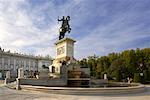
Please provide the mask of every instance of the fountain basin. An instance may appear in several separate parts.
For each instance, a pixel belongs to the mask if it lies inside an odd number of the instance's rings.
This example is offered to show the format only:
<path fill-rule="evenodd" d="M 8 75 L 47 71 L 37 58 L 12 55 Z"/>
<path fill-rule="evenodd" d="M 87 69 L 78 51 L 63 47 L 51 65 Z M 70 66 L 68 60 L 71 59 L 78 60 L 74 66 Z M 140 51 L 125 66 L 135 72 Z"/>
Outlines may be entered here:
<path fill-rule="evenodd" d="M 77 70 L 71 70 L 73 71 L 68 71 L 68 77 L 71 78 L 80 78 L 82 72 Z"/>
<path fill-rule="evenodd" d="M 21 88 L 24 90 L 28 90 L 37 91 L 44 92 L 62 94 L 68 94 L 83 95 L 101 95 L 116 94 L 123 94 L 128 93 L 126 94 L 135 93 L 143 92 L 145 89 L 144 85 L 135 83 L 132 83 L 133 86 L 129 87 L 111 87 L 107 88 L 109 87 L 102 88 L 96 87 L 98 88 L 94 87 L 96 88 L 81 88 L 77 87 L 79 88 L 75 87 L 77 88 L 69 87 L 49 87 L 37 86 L 21 85 Z"/>
<path fill-rule="evenodd" d="M 72 87 L 89 87 L 90 85 L 90 78 L 86 77 L 86 75 L 85 73 L 79 70 L 74 70 L 76 69 L 68 71 L 68 77 L 67 82 L 67 86 Z M 85 77 L 83 77 L 84 75 Z"/>
<path fill-rule="evenodd" d="M 68 78 L 68 81 L 67 86 L 70 87 L 89 87 L 90 86 L 89 82 L 90 84 L 90 78 Z"/>

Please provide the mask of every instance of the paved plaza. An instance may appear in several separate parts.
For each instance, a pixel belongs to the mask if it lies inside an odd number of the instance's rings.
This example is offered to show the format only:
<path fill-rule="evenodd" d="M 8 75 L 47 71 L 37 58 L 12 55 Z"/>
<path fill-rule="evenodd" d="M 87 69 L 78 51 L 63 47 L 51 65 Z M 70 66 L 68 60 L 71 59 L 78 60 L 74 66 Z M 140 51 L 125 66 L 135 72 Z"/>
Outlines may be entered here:
<path fill-rule="evenodd" d="M 1 86 L 0 89 L 0 100 L 150 100 L 150 85 L 147 85 L 146 87 L 146 91 L 144 93 L 130 94 L 114 95 L 67 95 L 55 94 L 39 92 L 29 91 L 20 91 L 14 90 Z"/>

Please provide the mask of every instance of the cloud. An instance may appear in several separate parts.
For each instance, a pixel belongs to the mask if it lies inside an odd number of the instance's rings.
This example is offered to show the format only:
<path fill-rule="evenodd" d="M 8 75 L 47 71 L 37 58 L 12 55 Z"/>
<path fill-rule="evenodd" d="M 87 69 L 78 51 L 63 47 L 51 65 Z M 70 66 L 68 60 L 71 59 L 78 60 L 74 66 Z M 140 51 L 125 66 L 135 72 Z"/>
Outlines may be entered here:
<path fill-rule="evenodd" d="M 28 2 L 23 0 L 8 0 L 4 1 L 0 1 L 0 22 L 0 45 L 7 50 L 10 49 L 14 52 L 15 51 L 17 50 L 17 52 L 22 52 L 27 51 L 22 49 L 28 49 L 24 47 L 28 47 L 30 48 L 35 45 L 39 45 L 39 46 L 47 42 L 52 43 L 51 41 L 56 38 L 57 34 L 57 29 L 58 25 L 56 23 L 51 26 L 48 28 L 43 30 L 39 28 L 38 28 L 33 19 L 41 20 L 43 20 L 39 18 L 43 16 L 41 16 L 36 14 L 30 15 L 27 13 L 32 9 L 20 8 L 24 5 L 29 6 Z M 25 53 L 29 53 L 38 54 L 38 52 L 29 52 L 32 51 L 36 51 L 34 50 L 30 50 Z M 32 11 L 35 12 L 35 9 Z M 41 9 L 40 7 L 39 9 Z M 37 8 L 36 10 L 38 10 Z M 34 49 L 36 49 L 35 47 Z M 48 55 L 48 52 L 47 53 Z"/>
<path fill-rule="evenodd" d="M 53 44 L 56 40 L 57 37 L 58 39 L 58 29 L 59 25 L 57 22 L 57 16 L 62 15 L 63 15 L 65 10 L 61 10 L 64 9 L 62 8 L 67 9 L 73 5 L 73 1 L 71 4 L 67 3 L 64 5 L 60 5 L 56 11 L 55 9 L 54 2 L 47 2 L 40 4 L 37 3 L 37 5 L 32 5 L 32 2 L 25 0 L 7 0 L 5 1 L 1 0 L 0 3 L 0 29 L 0 45 L 7 50 L 11 49 L 12 52 L 22 52 L 36 54 L 34 55 L 42 54 L 46 55 L 47 54 L 51 54 L 50 52 L 45 52 L 48 51 L 54 51 Z M 56 54 L 54 53 L 52 53 L 52 57 L 53 56 Z M 55 12 L 60 12 L 59 14 Z M 45 47 L 47 46 L 52 46 L 50 47 Z"/>
<path fill-rule="evenodd" d="M 150 19 L 147 17 L 150 13 L 148 9 L 150 9 L 147 5 L 148 2 L 132 1 L 125 1 L 113 2 L 115 0 L 111 0 L 112 2 L 106 2 L 103 0 L 96 0 L 96 2 L 84 1 L 81 2 L 76 5 L 75 5 L 70 8 L 70 12 L 73 12 L 74 16 L 72 16 L 73 18 L 73 23 L 71 23 L 71 24 L 73 28 L 72 34 L 73 33 L 77 40 L 75 54 L 77 58 L 80 58 L 88 56 L 95 54 L 100 55 L 105 55 L 111 52 L 118 52 L 126 49 L 135 48 L 139 47 L 137 48 L 149 47 L 149 43 L 150 41 L 148 41 L 143 45 L 133 45 L 135 41 L 140 40 L 138 41 L 143 42 L 143 38 L 148 37 L 149 37 L 149 27 L 148 29 L 149 24 L 148 24 Z"/>
<path fill-rule="evenodd" d="M 65 15 L 70 15 L 71 19 L 70 23 L 72 30 L 69 36 L 77 40 L 75 47 L 75 57 L 78 58 L 86 57 L 94 54 L 99 55 L 105 55 L 111 52 L 118 52 L 124 50 L 124 49 L 149 47 L 150 41 L 147 37 L 150 37 L 149 29 L 150 25 L 150 11 L 149 0 L 143 0 L 145 1 L 137 0 L 120 0 L 122 1 L 114 0 L 107 1 L 105 0 L 65 0 L 61 1 L 51 0 L 0 0 L 0 46 L 8 50 L 9 49 L 14 52 L 15 51 L 24 53 L 28 53 L 37 55 L 41 55 L 41 54 L 45 55 L 49 54 L 54 57 L 55 53 L 54 42 L 56 42 L 58 38 L 58 29 L 60 24 L 57 23 L 57 18 Z"/>
<path fill-rule="evenodd" d="M 90 32 L 83 37 L 85 38 L 79 38 L 77 43 L 76 44 L 76 54 L 75 54 L 77 58 L 88 57 L 86 56 L 94 55 L 94 54 L 102 56 L 112 52 L 119 52 L 126 49 L 132 49 L 139 48 L 150 47 L 150 40 L 146 38 L 150 38 L 149 28 L 147 27 L 149 26 L 148 24 L 150 20 L 146 15 L 148 15 L 150 14 L 149 10 L 145 9 L 144 11 L 129 10 L 122 12 L 116 12 L 115 14 L 111 15 L 111 18 L 108 18 L 106 14 L 106 19 L 110 20 L 109 21 L 109 22 L 103 24 L 103 23 L 98 25 L 93 29 L 87 32 Z M 143 15 L 141 14 L 144 13 Z"/>

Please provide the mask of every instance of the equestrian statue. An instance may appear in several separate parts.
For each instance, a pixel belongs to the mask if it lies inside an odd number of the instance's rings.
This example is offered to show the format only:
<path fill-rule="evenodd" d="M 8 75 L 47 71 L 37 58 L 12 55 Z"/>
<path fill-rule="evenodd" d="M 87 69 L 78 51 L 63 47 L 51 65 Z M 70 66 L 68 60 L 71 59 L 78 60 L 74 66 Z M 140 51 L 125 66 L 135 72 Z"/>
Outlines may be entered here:
<path fill-rule="evenodd" d="M 70 16 L 65 17 L 64 15 L 62 19 L 59 19 L 58 17 L 58 22 L 61 21 L 62 21 L 62 24 L 59 30 L 59 40 L 63 39 L 65 36 L 66 31 L 67 32 L 70 33 L 71 29 L 69 24 L 70 18 Z"/>

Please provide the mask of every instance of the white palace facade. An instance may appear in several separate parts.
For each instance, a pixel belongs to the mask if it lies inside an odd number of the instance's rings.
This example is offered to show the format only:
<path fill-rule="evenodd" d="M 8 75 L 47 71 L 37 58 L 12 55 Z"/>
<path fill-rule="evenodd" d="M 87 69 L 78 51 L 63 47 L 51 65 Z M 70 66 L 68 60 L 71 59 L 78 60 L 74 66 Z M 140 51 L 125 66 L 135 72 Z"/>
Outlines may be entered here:
<path fill-rule="evenodd" d="M 12 53 L 9 51 L 7 51 L 7 52 L 0 48 L 0 79 L 4 79 L 6 74 L 6 71 L 10 71 L 11 77 L 15 78 L 17 77 L 18 69 L 18 68 L 22 68 L 24 69 L 24 73 L 26 76 L 27 77 L 34 77 L 34 73 L 39 71 L 41 69 L 50 66 L 52 63 L 52 59 L 47 58 L 38 56 L 27 55 L 16 53 Z"/>

